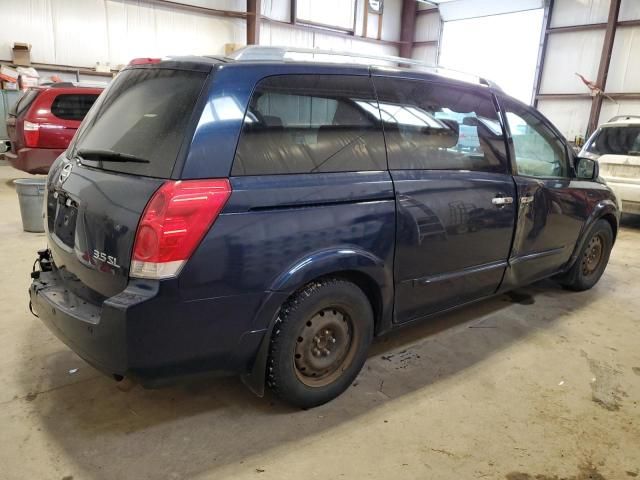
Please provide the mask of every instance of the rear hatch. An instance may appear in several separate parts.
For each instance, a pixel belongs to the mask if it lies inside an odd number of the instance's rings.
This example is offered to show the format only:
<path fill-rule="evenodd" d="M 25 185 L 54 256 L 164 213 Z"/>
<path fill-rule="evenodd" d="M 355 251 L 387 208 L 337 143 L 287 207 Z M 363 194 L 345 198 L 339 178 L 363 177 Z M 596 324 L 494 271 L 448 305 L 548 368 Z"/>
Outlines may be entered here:
<path fill-rule="evenodd" d="M 640 155 L 636 156 L 626 155 L 603 155 L 598 158 L 600 174 L 604 178 L 614 182 L 640 184 Z"/>
<path fill-rule="evenodd" d="M 640 124 L 621 124 L 619 125 L 602 127 L 593 137 L 582 152 L 588 156 L 598 158 L 601 176 L 614 182 L 625 183 L 640 183 Z"/>
<path fill-rule="evenodd" d="M 140 217 L 153 194 L 172 175 L 183 144 L 190 141 L 191 122 L 195 119 L 194 108 L 204 86 L 210 67 L 197 69 L 163 68 L 161 64 L 154 68 L 142 67 L 127 69 L 118 75 L 93 106 L 78 131 L 68 151 L 55 162 L 48 176 L 46 199 L 46 228 L 53 259 L 67 287 L 81 297 L 97 302 L 121 292 L 127 286 L 132 249 Z"/>

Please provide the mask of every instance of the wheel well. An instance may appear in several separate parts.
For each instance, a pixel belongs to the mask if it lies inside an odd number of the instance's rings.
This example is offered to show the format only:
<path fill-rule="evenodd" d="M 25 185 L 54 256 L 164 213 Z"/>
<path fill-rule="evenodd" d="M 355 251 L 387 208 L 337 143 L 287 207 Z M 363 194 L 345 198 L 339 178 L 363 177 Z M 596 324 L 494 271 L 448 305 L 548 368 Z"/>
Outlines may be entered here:
<path fill-rule="evenodd" d="M 614 215 L 609 213 L 604 215 L 601 218 L 607 221 L 610 225 L 612 230 L 613 236 L 614 243 L 617 235 L 617 233 L 618 227 L 616 219 Z"/>
<path fill-rule="evenodd" d="M 308 281 L 304 285 L 328 278 L 337 278 L 345 280 L 355 284 L 365 293 L 372 307 L 374 315 L 374 332 L 377 332 L 381 322 L 383 309 L 382 296 L 379 288 L 376 282 L 370 277 L 362 272 L 350 270 L 338 271 L 328 274 L 323 275 Z M 303 286 L 290 296 L 293 296 L 301 289 L 305 287 Z"/>

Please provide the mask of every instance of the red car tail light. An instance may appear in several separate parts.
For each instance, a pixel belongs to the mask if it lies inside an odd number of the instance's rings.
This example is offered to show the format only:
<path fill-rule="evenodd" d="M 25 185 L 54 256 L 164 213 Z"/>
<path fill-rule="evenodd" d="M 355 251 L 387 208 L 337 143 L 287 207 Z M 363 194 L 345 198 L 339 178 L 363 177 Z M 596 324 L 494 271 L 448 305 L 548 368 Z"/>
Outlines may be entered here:
<path fill-rule="evenodd" d="M 147 205 L 137 228 L 132 257 L 130 272 L 130 277 L 159 279 L 177 276 L 183 266 L 190 257 L 220 213 L 231 193 L 231 187 L 227 178 L 226 179 L 200 180 L 166 181 L 154 194 Z"/>
<path fill-rule="evenodd" d="M 39 138 L 40 134 L 40 124 L 31 122 L 25 120 L 23 123 L 23 129 L 24 141 L 26 146 L 31 148 L 38 147 Z"/>

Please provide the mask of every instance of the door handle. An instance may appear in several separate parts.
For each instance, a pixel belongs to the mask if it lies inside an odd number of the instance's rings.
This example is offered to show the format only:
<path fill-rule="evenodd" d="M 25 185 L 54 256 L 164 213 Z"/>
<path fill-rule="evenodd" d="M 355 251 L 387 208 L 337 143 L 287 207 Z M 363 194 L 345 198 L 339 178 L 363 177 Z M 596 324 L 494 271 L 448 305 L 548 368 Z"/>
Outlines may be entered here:
<path fill-rule="evenodd" d="M 497 196 L 492 199 L 492 203 L 497 206 L 502 206 L 510 204 L 513 204 L 513 197 L 501 196 Z"/>

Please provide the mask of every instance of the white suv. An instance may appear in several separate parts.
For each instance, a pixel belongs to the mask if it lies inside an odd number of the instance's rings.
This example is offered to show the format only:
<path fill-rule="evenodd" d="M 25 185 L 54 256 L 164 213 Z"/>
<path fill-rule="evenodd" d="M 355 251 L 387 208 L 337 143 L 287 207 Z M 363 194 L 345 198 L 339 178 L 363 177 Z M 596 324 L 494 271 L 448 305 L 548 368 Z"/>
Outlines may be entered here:
<path fill-rule="evenodd" d="M 622 203 L 622 211 L 627 213 L 640 214 L 640 116 L 627 116 L 617 116 L 600 126 L 587 141 L 581 151 L 579 156 L 598 160 L 600 174 L 615 192 Z"/>

